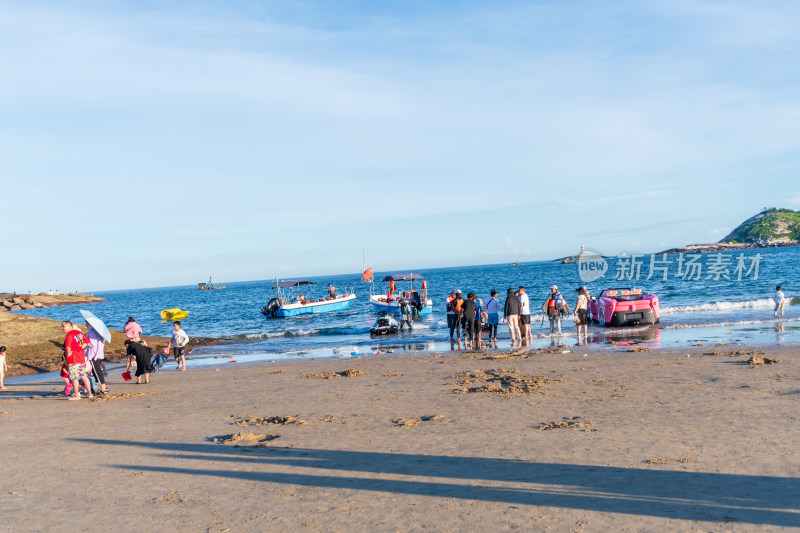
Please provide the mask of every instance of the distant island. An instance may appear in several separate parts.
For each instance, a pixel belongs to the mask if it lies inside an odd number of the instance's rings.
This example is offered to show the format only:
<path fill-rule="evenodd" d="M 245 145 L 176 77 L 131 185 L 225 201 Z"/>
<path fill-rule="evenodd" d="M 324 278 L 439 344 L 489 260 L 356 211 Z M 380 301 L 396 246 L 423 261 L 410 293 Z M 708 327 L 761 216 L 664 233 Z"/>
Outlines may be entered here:
<path fill-rule="evenodd" d="M 709 252 L 715 252 L 754 248 L 793 246 L 800 245 L 800 212 L 787 209 L 774 208 L 766 208 L 742 223 L 717 243 L 693 244 L 682 247 L 669 249 L 657 253 L 661 254 Z"/>

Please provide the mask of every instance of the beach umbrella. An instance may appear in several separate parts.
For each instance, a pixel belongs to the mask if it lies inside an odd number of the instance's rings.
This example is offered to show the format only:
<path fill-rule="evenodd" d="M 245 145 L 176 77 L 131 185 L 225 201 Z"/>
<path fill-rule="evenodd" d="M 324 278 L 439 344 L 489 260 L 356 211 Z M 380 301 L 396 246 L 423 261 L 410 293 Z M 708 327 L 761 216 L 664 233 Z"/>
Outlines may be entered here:
<path fill-rule="evenodd" d="M 111 334 L 106 326 L 102 320 L 101 320 L 89 311 L 79 310 L 79 311 L 85 319 L 88 324 L 107 341 L 111 342 Z"/>

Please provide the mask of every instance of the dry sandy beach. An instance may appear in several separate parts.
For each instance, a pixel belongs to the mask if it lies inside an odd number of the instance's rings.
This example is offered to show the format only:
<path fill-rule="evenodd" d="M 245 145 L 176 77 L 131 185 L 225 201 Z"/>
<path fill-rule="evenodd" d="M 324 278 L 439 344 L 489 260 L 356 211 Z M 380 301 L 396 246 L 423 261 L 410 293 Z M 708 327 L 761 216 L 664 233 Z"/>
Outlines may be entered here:
<path fill-rule="evenodd" d="M 448 353 L 206 367 L 175 373 L 173 363 L 153 375 L 152 385 L 123 384 L 117 370 L 111 378 L 111 396 L 103 400 L 65 401 L 61 380 L 15 386 L 0 394 L 1 528 L 12 531 L 51 531 L 59 528 L 134 531 L 422 531 L 556 530 L 561 531 L 738 531 L 790 529 L 800 527 L 800 452 L 797 415 L 800 398 L 800 358 L 795 347 L 743 347 L 730 345 L 632 353 L 570 347 L 570 353 L 521 352 L 496 358 L 484 353 Z M 746 362 L 755 350 L 782 362 L 752 367 Z"/>

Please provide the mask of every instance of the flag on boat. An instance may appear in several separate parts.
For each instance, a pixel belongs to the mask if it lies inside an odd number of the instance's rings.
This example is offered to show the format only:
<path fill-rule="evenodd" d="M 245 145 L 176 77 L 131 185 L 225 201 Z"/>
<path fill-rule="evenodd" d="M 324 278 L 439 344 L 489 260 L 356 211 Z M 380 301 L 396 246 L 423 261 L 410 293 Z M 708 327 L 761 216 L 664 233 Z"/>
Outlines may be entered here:
<path fill-rule="evenodd" d="M 373 280 L 373 275 L 372 268 L 370 267 L 363 272 L 362 277 L 362 281 L 364 282 L 368 282 Z"/>

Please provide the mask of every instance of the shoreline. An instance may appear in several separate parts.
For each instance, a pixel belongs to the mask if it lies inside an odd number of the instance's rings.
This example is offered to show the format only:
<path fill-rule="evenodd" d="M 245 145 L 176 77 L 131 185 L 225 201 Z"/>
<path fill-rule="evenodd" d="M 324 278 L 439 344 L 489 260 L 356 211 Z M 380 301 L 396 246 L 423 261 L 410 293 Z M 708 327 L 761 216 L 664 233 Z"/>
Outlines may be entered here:
<path fill-rule="evenodd" d="M 701 253 L 718 252 L 733 251 L 749 249 L 761 249 L 778 248 L 800 246 L 800 242 L 777 242 L 770 244 L 728 243 L 716 242 L 718 243 L 692 244 L 681 247 L 677 247 L 654 253 L 654 255 L 688 253 Z"/>
<path fill-rule="evenodd" d="M 0 312 L 4 312 L 71 305 L 75 305 L 104 302 L 106 299 L 92 295 L 73 293 L 67 293 L 56 295 L 49 295 L 45 293 L 40 293 L 36 295 L 30 294 L 24 294 L 0 293 Z"/>
<path fill-rule="evenodd" d="M 58 372 L 61 367 L 64 334 L 61 329 L 61 322 L 53 319 L 8 313 L 0 313 L 0 343 L 7 345 L 8 353 L 6 361 L 8 369 L 6 377 L 12 377 L 51 372 Z M 112 336 L 111 342 L 106 342 L 104 351 L 106 360 L 112 362 L 124 360 L 127 356 L 124 346 L 125 334 L 118 330 L 109 329 Z M 198 338 L 191 338 L 189 355 L 195 347 L 226 344 L 224 340 L 213 338 Z M 168 345 L 170 337 L 141 336 L 155 350 Z M 75 324 L 85 333 L 86 327 L 80 324 Z"/>

